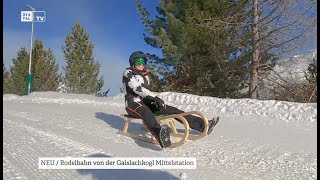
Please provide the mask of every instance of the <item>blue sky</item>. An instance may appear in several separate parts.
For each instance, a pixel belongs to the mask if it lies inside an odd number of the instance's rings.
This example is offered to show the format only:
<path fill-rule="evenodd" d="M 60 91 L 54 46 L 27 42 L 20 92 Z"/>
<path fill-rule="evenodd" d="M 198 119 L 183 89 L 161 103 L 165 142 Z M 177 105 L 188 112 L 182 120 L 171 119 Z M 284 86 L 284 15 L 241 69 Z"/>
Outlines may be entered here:
<path fill-rule="evenodd" d="M 20 11 L 27 10 L 27 4 L 39 11 L 46 11 L 46 22 L 42 23 L 34 23 L 34 36 L 33 40 L 40 39 L 43 41 L 45 48 L 51 48 L 54 53 L 61 72 L 65 62 L 63 55 L 62 48 L 66 35 L 70 33 L 72 28 L 78 19 L 89 33 L 91 42 L 95 44 L 94 55 L 101 65 L 100 71 L 104 78 L 105 84 L 103 90 L 110 88 L 109 97 L 119 93 L 119 88 L 122 87 L 122 72 L 128 65 L 128 58 L 133 51 L 139 50 L 160 55 L 161 51 L 150 46 L 145 43 L 143 38 L 144 28 L 139 16 L 135 0 L 128 0 L 124 1 L 116 0 L 96 0 L 92 1 L 86 0 L 57 0 L 53 1 L 45 0 L 4 0 L 4 18 L 3 16 L 4 25 L 3 33 L 4 39 L 4 64 L 8 67 L 12 65 L 12 58 L 16 57 L 16 53 L 21 47 L 25 47 L 29 51 L 30 47 L 31 23 L 20 22 Z M 142 4 L 146 7 L 151 14 L 155 14 L 158 0 L 141 0 Z"/>
<path fill-rule="evenodd" d="M 62 49 L 66 35 L 70 34 L 72 28 L 77 20 L 82 24 L 89 33 L 91 42 L 95 44 L 94 53 L 94 57 L 98 60 L 101 65 L 100 72 L 104 79 L 103 91 L 110 88 L 109 97 L 118 94 L 121 86 L 122 88 L 122 72 L 128 65 L 128 58 L 133 51 L 139 50 L 150 53 L 161 55 L 161 51 L 146 44 L 143 38 L 144 28 L 138 13 L 135 0 L 62 0 L 5 0 L 4 5 L 3 24 L 4 22 L 3 36 L 4 64 L 9 68 L 12 64 L 12 58 L 16 57 L 17 52 L 21 47 L 25 47 L 29 52 L 30 46 L 31 23 L 21 22 L 21 11 L 28 10 L 27 4 L 39 11 L 46 11 L 46 23 L 34 23 L 34 39 L 40 39 L 43 41 L 45 48 L 51 48 L 54 53 L 61 72 L 63 73 L 62 67 L 65 65 Z M 156 15 L 156 7 L 159 0 L 141 0 L 142 3 L 152 15 Z M 316 46 L 316 43 L 311 46 Z"/>

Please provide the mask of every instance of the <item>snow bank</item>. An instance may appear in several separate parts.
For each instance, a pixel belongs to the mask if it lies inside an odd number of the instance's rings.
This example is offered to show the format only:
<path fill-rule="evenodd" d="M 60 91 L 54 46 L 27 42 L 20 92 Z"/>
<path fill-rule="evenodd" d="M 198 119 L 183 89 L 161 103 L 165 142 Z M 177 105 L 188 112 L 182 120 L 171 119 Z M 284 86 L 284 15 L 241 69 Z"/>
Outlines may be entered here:
<path fill-rule="evenodd" d="M 317 122 L 317 103 L 298 103 L 282 101 L 268 100 L 240 99 L 225 99 L 212 97 L 192 95 L 190 94 L 170 92 L 165 92 L 163 93 L 159 93 L 159 97 L 163 98 L 169 105 L 177 106 L 177 107 L 186 111 L 198 110 L 205 113 L 210 116 L 213 115 L 253 116 L 251 115 L 258 116 L 275 120 L 268 122 L 272 124 L 280 120 L 291 126 L 301 126 L 308 127 Z M 4 101 L 9 101 L 25 99 L 39 104 L 46 103 L 54 103 L 62 105 L 65 104 L 80 104 L 92 106 L 107 106 L 124 107 L 124 95 L 120 94 L 110 97 L 97 97 L 89 95 L 79 94 L 68 94 L 56 92 L 34 92 L 27 96 L 5 95 L 3 98 Z"/>
<path fill-rule="evenodd" d="M 241 99 L 226 99 L 211 97 L 191 95 L 182 93 L 177 93 L 168 92 L 164 93 L 161 93 L 160 97 L 164 99 L 167 103 L 175 105 L 180 105 L 186 110 L 190 111 L 194 109 L 204 112 L 209 112 L 213 114 L 223 114 L 247 116 L 254 115 L 258 115 L 262 117 L 270 118 L 274 118 L 275 121 L 280 120 L 293 125 L 298 125 L 298 124 L 306 126 L 313 124 L 317 121 L 317 103 L 298 103 L 282 101 L 268 100 Z"/>

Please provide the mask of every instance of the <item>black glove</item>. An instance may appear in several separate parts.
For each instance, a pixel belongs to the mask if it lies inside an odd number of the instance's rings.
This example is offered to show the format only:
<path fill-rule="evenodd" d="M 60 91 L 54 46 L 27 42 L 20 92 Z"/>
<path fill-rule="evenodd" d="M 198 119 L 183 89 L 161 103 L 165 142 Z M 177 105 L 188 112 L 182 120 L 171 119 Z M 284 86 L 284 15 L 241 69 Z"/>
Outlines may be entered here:
<path fill-rule="evenodd" d="M 156 96 L 154 97 L 148 96 L 147 98 L 153 101 L 152 104 L 154 104 L 159 108 L 164 107 L 164 103 L 165 104 L 163 100 L 160 98 Z"/>
<path fill-rule="evenodd" d="M 163 100 L 160 98 L 156 96 L 154 99 L 155 99 L 156 104 L 160 109 L 160 107 L 164 107 L 164 103 L 165 104 Z"/>

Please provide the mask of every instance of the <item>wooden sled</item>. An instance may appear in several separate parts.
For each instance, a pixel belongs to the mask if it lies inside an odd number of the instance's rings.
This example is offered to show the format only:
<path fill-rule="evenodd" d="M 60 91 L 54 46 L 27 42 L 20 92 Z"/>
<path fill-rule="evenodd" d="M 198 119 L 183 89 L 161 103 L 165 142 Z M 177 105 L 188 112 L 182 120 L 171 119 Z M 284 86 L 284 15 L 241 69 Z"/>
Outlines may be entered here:
<path fill-rule="evenodd" d="M 190 140 L 196 140 L 202 138 L 206 136 L 208 131 L 208 120 L 203 113 L 196 111 L 189 111 L 191 112 L 180 113 L 182 114 L 164 115 L 156 115 L 155 117 L 159 124 L 168 124 L 172 131 L 171 137 L 172 136 L 177 138 L 181 140 L 175 141 L 177 142 L 172 141 L 170 148 L 174 148 L 182 145 L 187 139 Z M 126 136 L 132 138 L 141 140 L 147 142 L 157 144 L 159 144 L 152 135 L 151 137 L 144 136 L 140 134 L 129 132 L 128 131 L 129 124 L 130 124 L 132 119 L 141 119 L 140 117 L 132 116 L 125 114 L 120 115 L 124 118 L 125 122 L 123 130 L 118 132 L 118 134 Z M 204 131 L 200 134 L 196 135 L 192 134 L 189 134 L 190 127 L 188 122 L 184 116 L 186 116 L 187 115 L 195 115 L 200 117 L 203 119 L 205 126 Z M 184 126 L 184 133 L 179 133 L 177 130 L 175 123 L 176 119 L 180 120 Z"/>

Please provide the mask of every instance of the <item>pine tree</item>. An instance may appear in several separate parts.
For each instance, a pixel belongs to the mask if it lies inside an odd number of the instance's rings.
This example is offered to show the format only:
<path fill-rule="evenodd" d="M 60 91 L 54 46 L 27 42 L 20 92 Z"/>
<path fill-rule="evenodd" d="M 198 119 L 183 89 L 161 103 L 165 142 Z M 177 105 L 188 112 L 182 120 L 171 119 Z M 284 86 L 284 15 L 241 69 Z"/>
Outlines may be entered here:
<path fill-rule="evenodd" d="M 70 89 L 70 93 L 94 94 L 98 93 L 101 89 L 103 85 L 103 77 L 98 78 L 100 66 L 99 62 L 95 62 L 93 55 L 94 44 L 89 41 L 89 35 L 81 25 L 78 21 L 73 28 L 71 34 L 67 35 L 65 41 L 65 46 L 63 46 L 63 50 L 67 65 L 63 68 L 65 71 L 65 77 L 64 81 L 67 88 Z"/>
<path fill-rule="evenodd" d="M 56 64 L 55 58 L 51 49 L 45 50 L 43 46 L 43 44 L 41 40 L 36 40 L 33 47 L 32 56 L 32 70 L 34 85 L 33 87 L 34 91 L 57 91 L 57 88 L 59 84 L 60 75 L 58 73 L 58 68 L 59 70 L 58 64 Z"/>
<path fill-rule="evenodd" d="M 9 89 L 11 81 L 10 78 L 11 80 L 10 74 L 6 69 L 5 65 L 3 63 L 3 94 L 5 94 L 10 93 Z"/>
<path fill-rule="evenodd" d="M 100 97 L 108 97 L 108 92 L 109 94 L 110 89 L 105 90 L 107 91 L 100 91 L 95 94 L 95 96 Z"/>
<path fill-rule="evenodd" d="M 315 82 L 316 84 L 317 79 L 316 81 L 317 77 L 317 62 L 316 58 L 313 58 L 311 63 L 309 64 L 307 72 L 305 76 L 307 81 L 311 83 Z"/>
<path fill-rule="evenodd" d="M 12 80 L 10 84 L 10 93 L 20 95 L 25 95 L 26 89 L 26 75 L 28 74 L 29 62 L 29 55 L 25 48 L 21 48 L 17 53 L 17 58 L 13 58 L 12 61 L 13 61 L 13 65 L 14 66 L 10 67 L 10 72 Z"/>
<path fill-rule="evenodd" d="M 244 1 L 239 4 L 227 1 L 215 1 L 209 0 L 193 1 L 183 0 L 179 1 L 169 0 L 161 0 L 157 10 L 159 14 L 153 20 L 149 16 L 149 12 L 144 8 L 139 0 L 137 0 L 138 10 L 146 29 L 148 35 L 144 34 L 145 40 L 151 46 L 162 49 L 164 58 L 156 58 L 160 62 L 175 66 L 175 73 L 167 74 L 166 77 L 167 90 L 190 93 L 201 95 L 206 95 L 222 97 L 240 97 L 244 95 L 240 91 L 248 85 L 248 67 L 247 65 L 249 61 L 246 50 L 236 61 L 229 61 L 229 56 L 240 49 L 240 47 L 246 48 L 250 45 L 247 27 L 242 27 L 233 24 L 245 23 L 247 20 L 247 13 L 244 8 L 249 1 Z"/>
<path fill-rule="evenodd" d="M 159 76 L 156 76 L 154 72 L 149 72 L 148 75 L 150 82 L 151 87 L 150 85 L 150 87 L 152 91 L 159 92 L 163 91 L 162 90 L 162 84 L 163 84 L 161 80 L 157 77 Z"/>
<path fill-rule="evenodd" d="M 158 63 L 156 59 L 158 58 L 154 56 L 147 53 L 148 59 L 147 67 L 148 71 L 149 71 L 148 76 L 151 82 L 150 85 L 152 86 L 150 87 L 152 91 L 161 92 L 164 90 L 165 83 L 161 77 L 166 77 L 170 72 L 170 70 L 166 64 L 162 63 Z"/>
<path fill-rule="evenodd" d="M 308 98 L 307 102 L 317 102 L 317 62 L 316 58 L 313 58 L 312 62 L 309 64 L 308 69 L 305 75 L 305 77 L 308 82 L 306 86 L 304 87 L 308 88 L 307 90 Z"/>

